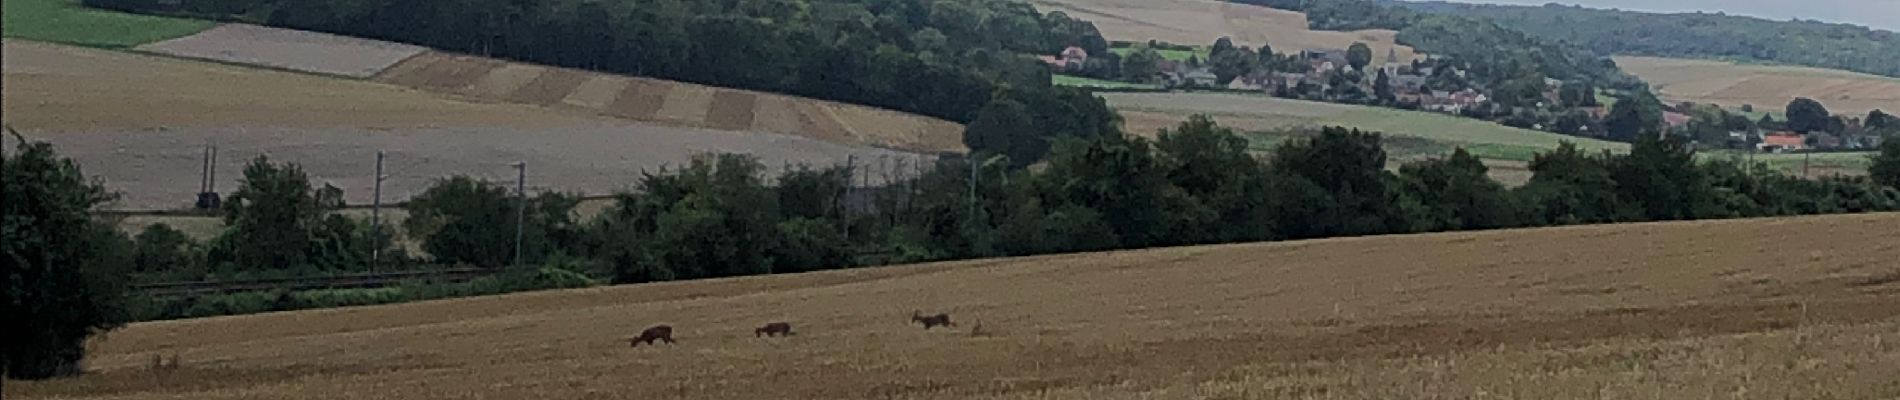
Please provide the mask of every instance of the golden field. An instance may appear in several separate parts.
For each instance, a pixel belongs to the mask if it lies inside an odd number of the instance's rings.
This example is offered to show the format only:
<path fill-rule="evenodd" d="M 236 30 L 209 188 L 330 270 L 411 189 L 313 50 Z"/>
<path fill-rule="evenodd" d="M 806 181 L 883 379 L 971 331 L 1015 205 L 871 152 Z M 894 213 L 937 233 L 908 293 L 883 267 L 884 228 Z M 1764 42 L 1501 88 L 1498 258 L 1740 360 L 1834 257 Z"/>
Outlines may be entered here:
<path fill-rule="evenodd" d="M 1357 41 L 1368 44 L 1374 52 L 1375 62 L 1383 62 L 1389 51 L 1395 51 L 1402 61 L 1421 57 L 1412 48 L 1394 43 L 1396 32 L 1391 30 L 1323 31 L 1310 30 L 1304 13 L 1212 0 L 1032 0 L 1031 4 L 1045 12 L 1057 11 L 1094 23 L 1106 39 L 1136 42 L 1155 40 L 1183 45 L 1208 46 L 1221 37 L 1229 37 L 1237 45 L 1257 47 L 1264 43 L 1269 45 L 1278 53 L 1296 54 L 1300 49 L 1317 48 L 1345 49 Z"/>
<path fill-rule="evenodd" d="M 519 398 L 650 399 L 810 398 L 815 399 L 1373 399 L 1408 398 L 1585 399 L 1892 399 L 1900 391 L 1900 213 L 1772 219 L 1640 224 L 1356 238 L 1078 254 L 544 292 L 394 305 L 134 324 L 94 342 L 89 375 L 71 379 L 6 384 L 6 398 L 347 399 Z M 674 325 L 678 345 L 628 348 L 625 340 L 646 326 Z M 950 312 L 960 327 L 927 331 L 906 323 L 913 310 Z M 752 328 L 771 320 L 792 322 L 800 335 L 775 339 L 754 338 Z M 173 370 L 149 369 L 153 355 L 178 356 L 183 366 Z"/>
<path fill-rule="evenodd" d="M 1756 110 L 1780 113 L 1796 97 L 1807 97 L 1819 101 L 1834 113 L 1862 118 L 1873 109 L 1900 110 L 1900 79 L 1838 70 L 1807 67 L 1739 64 L 1721 61 L 1641 57 L 1615 57 L 1619 66 L 1654 86 L 1664 100 L 1715 104 L 1731 108 L 1752 105 Z"/>

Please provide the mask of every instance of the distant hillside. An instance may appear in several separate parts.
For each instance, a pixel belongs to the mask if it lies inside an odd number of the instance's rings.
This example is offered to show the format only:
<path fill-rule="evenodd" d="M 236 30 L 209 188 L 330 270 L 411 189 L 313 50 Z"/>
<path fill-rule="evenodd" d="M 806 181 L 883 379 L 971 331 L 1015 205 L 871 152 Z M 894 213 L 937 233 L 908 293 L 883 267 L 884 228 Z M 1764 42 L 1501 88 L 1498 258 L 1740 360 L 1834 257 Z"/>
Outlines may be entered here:
<path fill-rule="evenodd" d="M 1395 41 L 1424 53 L 1448 58 L 1469 66 L 1470 78 L 1486 87 L 1502 87 L 1507 81 L 1524 79 L 1529 72 L 1564 81 L 1594 82 L 1601 87 L 1628 89 L 1639 85 L 1636 80 L 1605 61 L 1608 54 L 1528 35 L 1482 17 L 1421 13 L 1373 0 L 1224 0 L 1234 3 L 1255 5 L 1304 13 L 1312 30 L 1397 30 Z"/>
<path fill-rule="evenodd" d="M 1418 12 L 1488 18 L 1496 23 L 1543 39 L 1564 41 L 1603 53 L 1672 57 L 1713 58 L 1762 61 L 1847 70 L 1889 76 L 1900 77 L 1900 33 L 1852 25 L 1810 21 L 1776 21 L 1758 18 L 1704 13 L 1660 14 L 1559 5 L 1531 6 L 1481 5 L 1441 2 L 1416 2 L 1381 0 L 1389 5 L 1398 5 Z"/>

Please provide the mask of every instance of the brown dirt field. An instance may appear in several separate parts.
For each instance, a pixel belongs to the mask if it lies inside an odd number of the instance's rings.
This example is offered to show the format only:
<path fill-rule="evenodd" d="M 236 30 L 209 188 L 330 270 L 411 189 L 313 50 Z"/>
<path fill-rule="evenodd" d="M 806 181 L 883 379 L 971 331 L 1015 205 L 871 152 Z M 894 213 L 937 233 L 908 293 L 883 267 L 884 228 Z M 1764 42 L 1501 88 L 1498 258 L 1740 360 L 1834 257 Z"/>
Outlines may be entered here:
<path fill-rule="evenodd" d="M 706 124 L 714 129 L 735 130 L 747 130 L 753 127 L 755 118 L 754 111 L 757 104 L 757 95 L 748 92 L 732 91 L 719 91 L 714 94 L 707 116 Z"/>
<path fill-rule="evenodd" d="M 512 106 L 470 103 L 387 85 L 284 72 L 8 39 L 4 43 L 1 121 L 22 130 L 47 132 L 109 130 L 144 131 L 243 126 L 292 126 L 320 128 L 393 129 L 475 125 L 501 127 L 536 127 L 599 119 L 583 115 Z"/>
<path fill-rule="evenodd" d="M 585 72 L 561 68 L 550 68 L 530 82 L 510 94 L 508 98 L 511 102 L 547 106 L 558 105 L 590 77 Z"/>
<path fill-rule="evenodd" d="M 669 90 L 655 116 L 656 120 L 692 126 L 704 126 L 709 109 L 712 103 L 713 94 L 721 89 L 706 86 L 694 85 L 678 85 Z"/>
<path fill-rule="evenodd" d="M 1759 110 L 1782 110 L 1788 102 L 1798 97 L 1807 97 L 1822 102 L 1831 112 L 1862 116 L 1874 109 L 1900 110 L 1900 79 L 1828 69 L 1786 66 L 1742 65 L 1719 61 L 1641 57 L 1617 57 L 1616 61 L 1622 68 L 1652 84 L 1666 100 L 1717 104 L 1725 107 L 1738 108 L 1743 105 L 1752 105 Z"/>
<path fill-rule="evenodd" d="M 609 107 L 607 111 L 610 115 L 639 120 L 657 120 L 657 114 L 670 92 L 675 87 L 666 84 L 662 81 L 635 78 L 626 85 L 619 96 Z"/>
<path fill-rule="evenodd" d="M 271 67 L 305 72 L 361 78 L 370 77 L 403 60 L 427 51 L 424 47 L 320 33 L 232 23 L 221 25 L 194 35 L 138 46 L 137 50 L 174 56 Z"/>
<path fill-rule="evenodd" d="M 1900 242 L 1900 213 L 1772 219 L 1639 224 L 1356 238 L 1048 256 L 545 292 L 395 305 L 134 324 L 95 343 L 89 375 L 72 379 L 8 384 L 8 398 L 520 398 L 1133 399 L 1176 398 L 1264 399 L 1513 398 L 1562 399 L 1641 398 L 1895 398 L 1900 389 Z M 642 327 L 673 324 L 679 344 L 628 349 L 625 340 Z M 951 312 L 960 327 L 928 331 L 906 323 L 911 310 Z M 791 321 L 800 336 L 757 340 L 749 329 L 768 321 Z M 161 374 L 145 367 L 153 354 L 178 355 L 185 367 Z"/>
<path fill-rule="evenodd" d="M 425 90 L 469 96 L 478 100 L 552 106 L 628 119 L 676 126 L 730 130 L 750 130 L 803 136 L 850 145 L 865 145 L 918 152 L 960 152 L 968 150 L 961 144 L 962 126 L 948 121 L 868 107 L 798 97 L 643 78 L 623 77 L 593 72 L 505 62 L 485 58 L 432 52 L 410 58 L 377 76 L 378 81 Z"/>
<path fill-rule="evenodd" d="M 611 76 L 594 76 L 581 84 L 567 97 L 561 101 L 570 106 L 601 110 L 607 110 L 620 95 L 621 91 L 627 87 L 630 78 Z"/>
<path fill-rule="evenodd" d="M 537 79 L 549 69 L 544 67 L 514 64 L 504 64 L 475 80 L 470 86 L 466 87 L 462 93 L 486 99 L 509 99 L 511 95 Z"/>
<path fill-rule="evenodd" d="M 461 92 L 504 64 L 496 60 L 431 52 L 414 57 L 383 72 L 377 79 L 382 82 L 422 89 L 449 92 Z"/>
<path fill-rule="evenodd" d="M 1211 44 L 1220 37 L 1230 37 L 1236 44 L 1256 47 L 1265 42 L 1279 53 L 1291 53 L 1306 48 L 1346 48 L 1355 42 L 1363 42 L 1371 46 L 1378 61 L 1382 62 L 1389 49 L 1396 49 L 1401 60 L 1409 60 L 1419 57 L 1410 47 L 1394 44 L 1395 31 L 1373 30 L 1346 32 L 1308 30 L 1308 21 L 1303 13 L 1211 0 L 1033 0 L 1033 4 L 1045 11 L 1062 11 L 1074 17 L 1092 21 L 1108 39 L 1141 42 L 1157 40 L 1186 45 L 1202 46 Z"/>

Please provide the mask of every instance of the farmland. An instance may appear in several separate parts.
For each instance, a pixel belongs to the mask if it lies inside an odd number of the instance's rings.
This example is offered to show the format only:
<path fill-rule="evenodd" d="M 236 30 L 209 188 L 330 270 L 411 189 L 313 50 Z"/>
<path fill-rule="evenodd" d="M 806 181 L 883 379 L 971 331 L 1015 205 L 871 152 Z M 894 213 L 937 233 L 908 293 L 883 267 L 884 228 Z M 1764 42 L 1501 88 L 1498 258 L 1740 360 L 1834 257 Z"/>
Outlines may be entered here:
<path fill-rule="evenodd" d="M 1090 87 L 1097 88 L 1122 89 L 1154 89 L 1159 87 L 1157 85 L 1113 81 L 1067 75 L 1056 74 L 1052 76 L 1052 84 L 1060 86 Z"/>
<path fill-rule="evenodd" d="M 1356 42 L 1366 42 L 1378 57 L 1384 57 L 1389 50 L 1395 50 L 1403 61 L 1419 57 L 1410 47 L 1394 44 L 1395 31 L 1375 30 L 1343 32 L 1309 30 L 1307 18 L 1301 13 L 1212 0 L 1034 0 L 1030 3 L 1045 11 L 1060 11 L 1075 17 L 1093 22 L 1107 39 L 1143 43 L 1151 40 L 1197 46 L 1207 45 L 1222 37 L 1230 37 L 1236 45 L 1258 47 L 1265 43 L 1280 53 L 1293 53 L 1305 48 L 1325 48 L 1344 49 Z"/>
<path fill-rule="evenodd" d="M 1900 79 L 1828 69 L 1788 66 L 1741 64 L 1719 61 L 1640 57 L 1616 57 L 1618 65 L 1654 86 L 1662 98 L 1669 101 L 1686 101 L 1715 104 L 1735 110 L 1747 104 L 1761 111 L 1781 111 L 1788 102 L 1797 97 L 1807 97 L 1819 101 L 1835 113 L 1860 117 L 1875 109 L 1900 110 Z"/>
<path fill-rule="evenodd" d="M 85 8 L 76 0 L 8 0 L 1 5 L 0 24 L 4 37 L 63 43 L 92 47 L 123 48 L 189 35 L 213 27 L 213 22 L 175 18 L 130 14 Z"/>
<path fill-rule="evenodd" d="M 697 152 L 754 153 L 771 166 L 799 163 L 831 165 L 854 155 L 861 160 L 917 157 L 909 153 L 835 143 L 797 136 L 634 123 L 577 109 L 477 101 L 380 83 L 31 42 L 6 40 L 3 121 L 33 139 L 49 141 L 123 196 L 114 209 L 174 209 L 188 206 L 196 191 L 203 145 L 220 145 L 219 190 L 234 190 L 243 162 L 268 153 L 274 160 L 300 162 L 317 184 L 332 183 L 345 190 L 349 203 L 366 204 L 372 191 L 373 161 L 377 150 L 388 152 L 391 178 L 385 183 L 385 201 L 398 200 L 418 192 L 435 179 L 458 173 L 497 180 L 512 178 L 511 162 L 526 161 L 539 188 L 601 195 L 628 188 L 642 170 L 681 164 Z M 869 117 L 840 113 L 874 125 L 883 115 L 870 111 Z"/>
<path fill-rule="evenodd" d="M 1900 213 L 1753 220 L 1639 224 L 1358 238 L 1095 253 L 543 292 L 405 304 L 133 324 L 94 343 L 89 374 L 79 378 L 6 384 L 8 398 L 668 398 L 915 398 L 919 399 L 1282 398 L 1701 398 L 1713 393 L 1744 398 L 1891 398 L 1900 394 L 1900 282 L 1900 242 L 1889 237 Z M 657 322 L 675 325 L 678 345 L 627 349 L 626 338 Z M 912 310 L 951 312 L 958 328 L 928 331 L 905 323 Z M 749 329 L 768 321 L 791 321 L 800 335 L 781 339 L 754 339 Z M 148 370 L 152 356 L 176 356 L 183 366 L 174 370 Z"/>
<path fill-rule="evenodd" d="M 1158 129 L 1174 127 L 1191 114 L 1209 114 L 1218 122 L 1242 132 L 1255 139 L 1255 149 L 1261 150 L 1297 134 L 1287 132 L 1322 126 L 1341 126 L 1381 132 L 1388 136 L 1387 149 L 1395 162 L 1445 155 L 1455 147 L 1463 147 L 1481 158 L 1498 161 L 1501 166 L 1516 166 L 1531 159 L 1534 154 L 1552 149 L 1562 142 L 1570 142 L 1587 151 L 1627 152 L 1627 144 L 1514 128 L 1484 121 L 1433 113 L 1284 99 L 1253 95 L 1190 93 L 1106 93 L 1102 96 L 1123 115 L 1125 131 L 1134 134 L 1152 136 Z M 1812 177 L 1836 174 L 1864 175 L 1869 164 L 1868 153 L 1823 153 L 1810 156 L 1801 154 L 1758 154 L 1751 158 L 1782 171 L 1801 174 L 1805 162 Z M 1703 159 L 1750 158 L 1744 153 L 1705 152 Z"/>

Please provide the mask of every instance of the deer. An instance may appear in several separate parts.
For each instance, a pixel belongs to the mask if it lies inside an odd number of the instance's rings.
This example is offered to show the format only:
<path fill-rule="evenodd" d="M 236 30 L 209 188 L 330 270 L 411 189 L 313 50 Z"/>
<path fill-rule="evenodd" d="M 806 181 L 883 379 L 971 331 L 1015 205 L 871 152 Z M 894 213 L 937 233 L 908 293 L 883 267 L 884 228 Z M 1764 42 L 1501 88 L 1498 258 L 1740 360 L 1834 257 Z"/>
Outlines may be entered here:
<path fill-rule="evenodd" d="M 655 341 L 662 341 L 668 344 L 673 344 L 677 342 L 671 337 L 673 330 L 671 326 L 665 325 L 658 325 L 645 329 L 638 337 L 630 339 L 630 347 L 636 347 L 643 342 L 650 346 L 654 345 Z"/>
<path fill-rule="evenodd" d="M 914 311 L 911 322 L 923 324 L 924 328 L 928 330 L 936 326 L 943 326 L 947 328 L 954 327 L 957 325 L 951 321 L 950 316 L 946 313 L 940 313 L 935 315 L 927 316 L 922 315 L 920 311 Z"/>
<path fill-rule="evenodd" d="M 785 322 L 772 322 L 755 329 L 755 337 L 793 336 L 794 333 L 790 324 Z"/>

